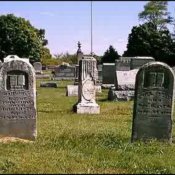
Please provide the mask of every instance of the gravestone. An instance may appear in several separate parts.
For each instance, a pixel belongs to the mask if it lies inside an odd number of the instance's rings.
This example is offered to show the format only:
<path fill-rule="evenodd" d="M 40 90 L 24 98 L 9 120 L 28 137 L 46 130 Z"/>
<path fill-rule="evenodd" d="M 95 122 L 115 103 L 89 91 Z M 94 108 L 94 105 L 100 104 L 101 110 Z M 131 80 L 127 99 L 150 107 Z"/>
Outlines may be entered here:
<path fill-rule="evenodd" d="M 35 62 L 34 61 L 33 66 L 35 70 L 35 73 L 38 74 L 42 74 L 43 73 L 42 70 L 42 66 L 41 62 Z"/>
<path fill-rule="evenodd" d="M 53 79 L 56 80 L 74 80 L 75 78 L 75 66 L 71 66 L 66 64 L 62 64 L 62 65 L 55 67 L 53 74 Z"/>
<path fill-rule="evenodd" d="M 108 88 L 114 85 L 114 81 L 116 68 L 115 67 L 115 63 L 103 63 L 102 72 L 102 87 L 104 88 Z"/>
<path fill-rule="evenodd" d="M 174 99 L 174 73 L 172 69 L 166 64 L 159 62 L 150 62 L 141 67 L 138 72 L 136 76 L 135 95 L 134 103 L 133 116 L 132 136 L 131 141 L 141 140 L 145 141 L 151 139 L 156 139 L 164 141 L 172 142 L 172 122 L 174 102 L 173 97 Z"/>
<path fill-rule="evenodd" d="M 152 57 L 135 57 L 131 58 L 130 66 L 131 70 L 133 69 L 137 69 L 144 65 L 145 64 L 152 61 L 154 61 L 156 60 Z"/>
<path fill-rule="evenodd" d="M 116 71 L 129 71 L 130 70 L 130 66 L 131 58 L 133 57 L 121 57 L 118 59 L 116 59 L 115 63 Z"/>
<path fill-rule="evenodd" d="M 36 138 L 37 131 L 36 124 L 36 119 L 37 115 L 36 110 L 36 88 L 35 75 L 35 71 L 32 65 L 23 59 L 19 58 L 18 56 L 13 59 L 9 59 L 9 61 L 6 60 L 3 64 L 0 70 L 0 108 L 0 136 L 15 137 L 24 139 L 33 140 Z"/>
<path fill-rule="evenodd" d="M 115 82 L 115 86 L 117 90 L 134 90 L 135 88 L 135 81 L 136 75 L 138 71 L 138 69 L 133 69 L 135 70 L 125 71 L 116 71 Z"/>
<path fill-rule="evenodd" d="M 79 77 L 78 96 L 78 102 L 73 106 L 73 110 L 78 113 L 85 114 L 99 114 L 100 112 L 100 108 L 98 104 L 97 104 L 95 100 L 95 96 L 96 92 L 95 87 L 96 84 L 98 71 L 97 72 L 96 59 L 93 57 L 83 57 L 82 60 L 79 61 Z"/>
<path fill-rule="evenodd" d="M 115 87 L 111 87 L 108 92 L 108 100 L 113 101 L 125 101 L 132 100 L 134 99 L 135 81 L 136 75 L 138 71 L 138 69 L 133 69 L 135 70 L 125 71 L 116 71 L 115 76 Z"/>

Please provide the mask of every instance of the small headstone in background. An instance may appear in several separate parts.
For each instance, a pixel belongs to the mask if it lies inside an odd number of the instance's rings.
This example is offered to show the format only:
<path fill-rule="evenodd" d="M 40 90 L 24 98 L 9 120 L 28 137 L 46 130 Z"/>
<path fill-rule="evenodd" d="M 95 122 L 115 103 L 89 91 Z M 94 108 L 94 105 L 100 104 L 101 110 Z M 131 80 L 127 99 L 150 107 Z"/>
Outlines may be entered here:
<path fill-rule="evenodd" d="M 138 71 L 138 69 L 133 69 L 135 70 L 125 71 L 116 71 L 115 76 L 115 87 L 111 87 L 108 92 L 108 100 L 113 101 L 124 101 L 133 100 L 134 96 L 135 85 L 135 81 L 136 75 Z"/>
<path fill-rule="evenodd" d="M 114 85 L 114 81 L 116 68 L 115 67 L 115 63 L 103 63 L 102 70 L 102 87 L 104 88 L 108 88 Z"/>
<path fill-rule="evenodd" d="M 53 79 L 56 80 L 74 80 L 75 78 L 75 66 L 71 66 L 66 64 L 62 64 L 62 65 L 55 67 L 53 73 Z"/>
<path fill-rule="evenodd" d="M 33 66 L 35 70 L 35 73 L 38 74 L 42 74 L 43 73 L 42 70 L 42 66 L 41 62 L 35 62 L 34 61 Z"/>
<path fill-rule="evenodd" d="M 159 62 L 150 62 L 141 67 L 138 72 L 136 78 L 135 97 L 134 102 L 133 117 L 132 136 L 131 141 L 141 140 L 145 141 L 151 139 L 155 139 L 167 141 L 172 143 L 172 123 L 173 117 L 174 99 L 174 73 L 172 69 L 166 64 Z"/>

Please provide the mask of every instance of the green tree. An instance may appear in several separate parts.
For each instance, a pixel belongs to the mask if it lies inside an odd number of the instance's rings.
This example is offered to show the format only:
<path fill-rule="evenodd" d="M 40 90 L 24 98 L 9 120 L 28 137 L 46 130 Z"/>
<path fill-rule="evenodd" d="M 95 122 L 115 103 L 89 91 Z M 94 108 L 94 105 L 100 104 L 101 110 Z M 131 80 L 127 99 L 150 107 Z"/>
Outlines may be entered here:
<path fill-rule="evenodd" d="M 145 24 L 133 27 L 128 39 L 127 49 L 124 53 L 123 56 L 150 56 L 154 57 L 156 61 L 161 61 L 166 63 L 170 65 L 174 65 L 175 63 L 175 44 L 174 44 L 170 34 L 169 30 L 162 30 L 160 31 L 156 29 L 152 23 L 145 23 Z"/>
<path fill-rule="evenodd" d="M 119 59 L 120 55 L 118 53 L 113 47 L 113 45 L 112 47 L 110 44 L 109 49 L 107 49 L 107 50 L 101 58 L 101 62 L 104 63 L 115 63 L 115 60 L 118 59 Z"/>
<path fill-rule="evenodd" d="M 166 28 L 166 24 L 168 24 L 172 22 L 173 20 L 174 19 L 170 16 L 168 11 L 167 10 L 168 1 L 150 1 L 144 6 L 144 10 L 138 14 L 139 18 L 139 19 L 144 21 L 145 22 L 152 23 L 155 27 L 156 28 L 160 30 Z"/>
<path fill-rule="evenodd" d="M 55 56 L 55 59 L 57 59 L 59 64 L 62 64 L 64 62 L 71 64 L 77 64 L 77 54 L 76 53 L 74 54 L 69 54 L 67 51 L 66 53 L 62 54 L 64 53 L 58 54 L 53 55 Z"/>
<path fill-rule="evenodd" d="M 26 57 L 30 59 L 30 62 L 40 61 L 43 46 L 47 44 L 47 40 L 45 40 L 45 30 L 41 29 L 38 29 L 31 25 L 29 21 L 24 19 L 24 18 L 14 16 L 13 14 L 9 14 L 7 15 L 1 15 L 0 18 L 0 58 L 1 60 L 6 56 L 10 54 L 14 54 L 19 56 L 20 57 Z"/>

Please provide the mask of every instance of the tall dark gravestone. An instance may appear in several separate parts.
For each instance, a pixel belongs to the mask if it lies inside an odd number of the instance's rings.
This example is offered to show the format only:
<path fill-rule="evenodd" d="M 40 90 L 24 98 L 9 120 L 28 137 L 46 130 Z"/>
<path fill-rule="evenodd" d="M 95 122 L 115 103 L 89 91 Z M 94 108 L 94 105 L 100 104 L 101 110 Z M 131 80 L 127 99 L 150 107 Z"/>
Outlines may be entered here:
<path fill-rule="evenodd" d="M 35 75 L 35 71 L 32 65 L 23 59 L 19 58 L 15 58 L 8 61 L 4 62 L 0 71 L 0 136 L 15 137 L 31 140 L 35 140 L 37 132 L 36 125 L 36 115 L 37 117 L 36 108 L 36 88 Z"/>
<path fill-rule="evenodd" d="M 173 111 L 174 101 L 173 103 L 174 93 L 173 91 L 174 87 L 174 74 L 172 69 L 166 64 L 159 62 L 150 62 L 141 67 L 138 72 L 136 76 L 135 93 L 133 115 L 132 136 L 131 141 L 141 140 L 145 141 L 151 139 L 155 139 L 165 141 L 172 142 L 172 123 Z"/>

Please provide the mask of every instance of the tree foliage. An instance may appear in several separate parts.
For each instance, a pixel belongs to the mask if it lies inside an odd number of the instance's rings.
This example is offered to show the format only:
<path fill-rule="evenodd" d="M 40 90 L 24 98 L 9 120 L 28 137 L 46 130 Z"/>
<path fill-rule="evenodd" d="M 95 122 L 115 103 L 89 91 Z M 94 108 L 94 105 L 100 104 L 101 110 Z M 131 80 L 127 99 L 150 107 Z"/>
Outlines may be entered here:
<path fill-rule="evenodd" d="M 31 62 L 40 61 L 43 46 L 47 44 L 47 40 L 45 40 L 45 30 L 41 29 L 38 29 L 31 25 L 29 21 L 24 19 L 24 18 L 14 16 L 13 14 L 9 14 L 7 15 L 1 15 L 0 18 L 0 58 L 1 60 L 6 56 L 10 54 L 14 54 L 19 56 L 20 57 L 25 57 L 29 58 Z"/>
<path fill-rule="evenodd" d="M 53 55 L 56 57 L 54 58 L 58 60 L 58 64 L 62 64 L 64 62 L 71 64 L 77 64 L 77 54 L 76 53 L 74 54 L 69 54 L 68 52 L 66 53 L 57 54 Z"/>
<path fill-rule="evenodd" d="M 103 56 L 101 58 L 101 62 L 104 63 L 115 63 L 115 60 L 118 59 L 119 59 L 120 55 L 118 53 L 113 47 L 113 45 L 112 47 L 110 44 L 109 49 L 107 49 Z"/>
<path fill-rule="evenodd" d="M 41 56 L 41 60 L 40 60 L 43 66 L 44 65 L 58 65 L 58 60 L 54 59 L 51 54 L 49 49 L 47 47 L 43 47 L 42 49 Z"/>
<path fill-rule="evenodd" d="M 174 44 L 170 34 L 169 30 L 157 30 L 152 23 L 145 23 L 145 24 L 133 27 L 128 39 L 127 49 L 124 53 L 123 56 L 150 56 L 154 57 L 156 61 L 161 61 L 166 63 L 170 65 L 175 65 L 175 44 Z"/>
<path fill-rule="evenodd" d="M 174 19 L 170 16 L 168 11 L 167 10 L 168 1 L 150 1 L 144 6 L 144 10 L 138 14 L 139 18 L 139 19 L 144 21 L 145 22 L 152 23 L 156 28 L 161 30 L 166 28 L 166 24 L 171 23 L 173 20 Z"/>

